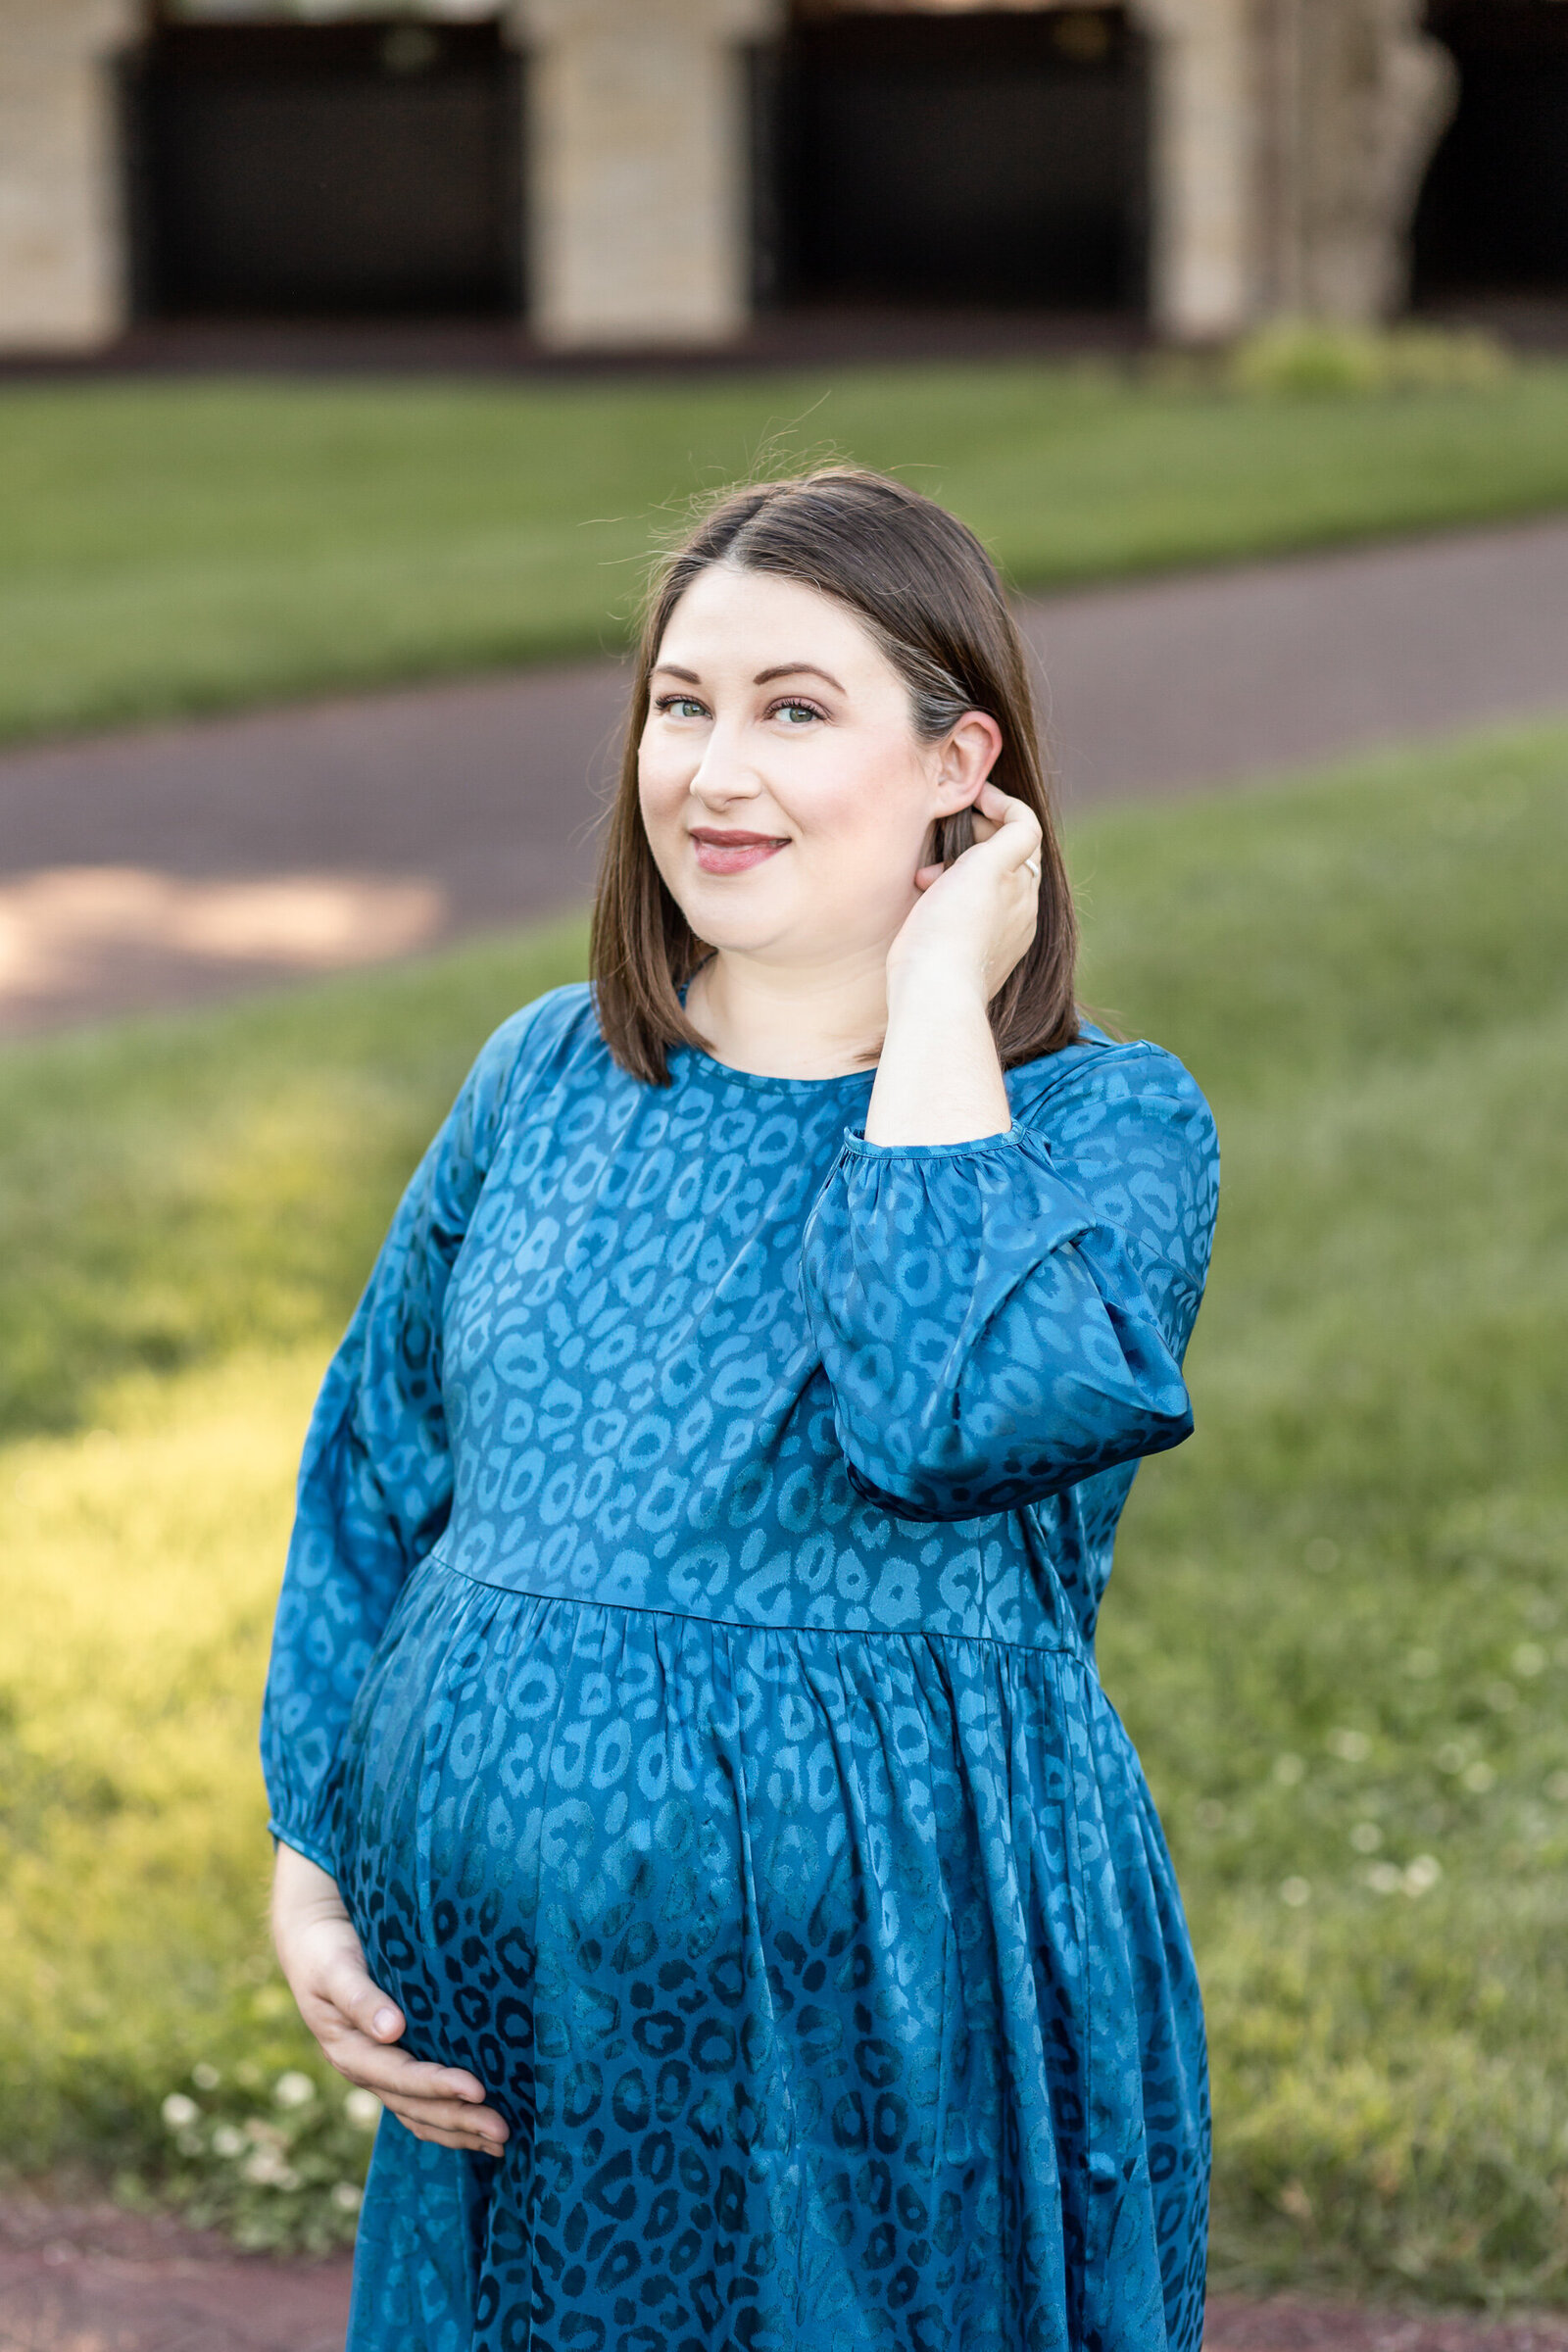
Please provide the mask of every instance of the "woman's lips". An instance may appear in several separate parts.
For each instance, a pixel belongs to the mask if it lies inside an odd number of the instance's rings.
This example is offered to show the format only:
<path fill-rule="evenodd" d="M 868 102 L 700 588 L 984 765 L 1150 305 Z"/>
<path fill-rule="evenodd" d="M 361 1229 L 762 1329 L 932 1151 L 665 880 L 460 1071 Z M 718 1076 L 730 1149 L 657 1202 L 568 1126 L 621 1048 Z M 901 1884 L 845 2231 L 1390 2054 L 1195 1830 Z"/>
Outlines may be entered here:
<path fill-rule="evenodd" d="M 765 861 L 788 844 L 785 839 L 741 831 L 719 831 L 702 828 L 691 833 L 699 870 L 712 874 L 732 874 L 748 870 Z"/>

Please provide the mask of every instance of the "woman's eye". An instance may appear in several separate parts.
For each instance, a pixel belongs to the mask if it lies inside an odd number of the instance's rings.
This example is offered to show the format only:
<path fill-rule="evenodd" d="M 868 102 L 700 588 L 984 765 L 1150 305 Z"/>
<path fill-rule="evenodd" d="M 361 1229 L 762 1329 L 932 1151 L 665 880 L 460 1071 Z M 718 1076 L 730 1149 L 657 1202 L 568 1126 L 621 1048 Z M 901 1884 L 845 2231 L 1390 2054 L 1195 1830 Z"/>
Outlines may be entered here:
<path fill-rule="evenodd" d="M 775 706 L 771 715 L 780 719 L 790 726 L 796 726 L 818 719 L 823 715 L 816 708 L 807 703 L 787 702 Z"/>
<path fill-rule="evenodd" d="M 705 707 L 693 698 L 682 696 L 661 698 L 657 708 L 664 714 L 679 718 L 699 718 L 706 715 Z"/>

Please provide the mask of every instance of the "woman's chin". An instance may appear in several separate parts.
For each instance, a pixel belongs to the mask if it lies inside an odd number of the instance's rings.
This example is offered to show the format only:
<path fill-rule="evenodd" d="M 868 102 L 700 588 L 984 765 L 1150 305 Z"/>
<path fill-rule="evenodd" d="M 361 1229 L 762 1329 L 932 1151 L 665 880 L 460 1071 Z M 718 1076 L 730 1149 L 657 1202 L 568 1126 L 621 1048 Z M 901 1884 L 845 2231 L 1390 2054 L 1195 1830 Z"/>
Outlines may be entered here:
<path fill-rule="evenodd" d="M 694 935 L 714 950 L 742 955 L 765 953 L 804 928 L 799 913 L 763 899 L 760 892 L 741 893 L 728 885 L 715 888 L 700 886 L 680 894 L 681 910 Z"/>
<path fill-rule="evenodd" d="M 695 918 L 689 910 L 686 918 L 694 934 L 710 952 L 741 957 L 795 960 L 787 935 L 781 939 L 776 927 L 737 923 L 734 919 Z"/>

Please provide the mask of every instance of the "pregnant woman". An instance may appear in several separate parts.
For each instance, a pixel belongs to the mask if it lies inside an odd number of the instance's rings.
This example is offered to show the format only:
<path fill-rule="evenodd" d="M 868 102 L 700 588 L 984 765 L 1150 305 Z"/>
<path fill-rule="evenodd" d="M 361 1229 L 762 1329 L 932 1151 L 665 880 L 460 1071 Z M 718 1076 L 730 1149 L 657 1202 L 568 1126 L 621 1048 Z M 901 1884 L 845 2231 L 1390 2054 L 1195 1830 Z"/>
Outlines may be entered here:
<path fill-rule="evenodd" d="M 1199 2352 L 1209 2132 L 1200 2003 L 1170 1864 L 1136 1757 L 1097 1680 L 1093 1637 L 1136 1462 L 1190 1432 L 1181 1362 L 1205 1277 L 1218 1178 L 1210 1114 L 1185 1070 L 1156 1046 L 1115 1043 L 1074 1010 L 1074 919 L 1042 774 L 1023 653 L 992 564 L 964 526 L 901 484 L 845 468 L 731 494 L 664 566 L 651 603 L 595 911 L 592 988 L 563 988 L 514 1015 L 486 1046 L 411 1185 L 319 1399 L 307 1446 L 265 1716 L 280 1961 L 332 2064 L 385 2101 L 360 2230 L 350 2345 L 372 2352 Z"/>

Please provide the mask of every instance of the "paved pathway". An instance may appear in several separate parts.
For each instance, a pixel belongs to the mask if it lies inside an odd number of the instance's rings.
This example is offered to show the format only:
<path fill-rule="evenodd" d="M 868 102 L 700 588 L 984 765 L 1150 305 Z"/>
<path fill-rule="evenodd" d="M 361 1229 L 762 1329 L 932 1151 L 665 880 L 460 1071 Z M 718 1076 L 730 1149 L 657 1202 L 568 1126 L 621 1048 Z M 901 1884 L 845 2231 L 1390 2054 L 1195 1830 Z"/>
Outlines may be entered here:
<path fill-rule="evenodd" d="M 0 2203 L 0 2352 L 339 2352 L 348 2310 L 348 2260 L 293 2265 L 238 2255 L 220 2241 L 185 2230 L 168 2219 L 126 2216 L 107 2207 L 55 2208 L 27 2198 Z M 1568 2352 L 1568 2321 L 1541 2319 L 1493 2324 L 1284 2301 L 1256 2304 L 1226 2301 L 1212 2308 L 1204 2352 Z"/>
<path fill-rule="evenodd" d="M 0 754 L 0 1033 L 11 1033 L 399 953 L 581 901 L 592 875 L 594 815 L 612 763 L 624 674 L 602 663 L 467 681 Z M 1260 774 L 1361 746 L 1538 711 L 1568 710 L 1568 518 L 1032 601 L 1022 617 L 1043 662 L 1068 807 Z"/>

